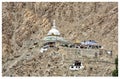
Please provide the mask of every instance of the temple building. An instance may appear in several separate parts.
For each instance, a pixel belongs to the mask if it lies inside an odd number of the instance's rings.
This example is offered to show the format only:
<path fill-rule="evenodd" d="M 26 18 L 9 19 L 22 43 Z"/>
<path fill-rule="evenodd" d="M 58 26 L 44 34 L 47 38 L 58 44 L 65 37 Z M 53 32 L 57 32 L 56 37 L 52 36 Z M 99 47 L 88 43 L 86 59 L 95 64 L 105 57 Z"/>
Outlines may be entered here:
<path fill-rule="evenodd" d="M 69 42 L 62 37 L 61 36 L 59 30 L 58 31 L 55 24 L 55 20 L 53 20 L 53 25 L 51 29 L 49 31 L 46 37 L 43 38 L 43 41 L 47 42 L 43 45 L 47 45 L 54 46 L 56 42 L 58 45 L 69 43 Z"/>
<path fill-rule="evenodd" d="M 60 34 L 60 32 L 56 29 L 55 20 L 53 20 L 53 26 L 50 30 L 47 35 L 50 36 L 59 36 Z"/>

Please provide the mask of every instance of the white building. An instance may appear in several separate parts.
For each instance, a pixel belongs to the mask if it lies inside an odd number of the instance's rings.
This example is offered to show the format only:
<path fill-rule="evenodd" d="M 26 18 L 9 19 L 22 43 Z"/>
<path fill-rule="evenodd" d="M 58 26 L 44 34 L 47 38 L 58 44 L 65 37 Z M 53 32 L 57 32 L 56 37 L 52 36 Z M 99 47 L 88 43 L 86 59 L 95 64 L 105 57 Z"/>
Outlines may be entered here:
<path fill-rule="evenodd" d="M 49 42 L 54 42 L 59 41 L 60 42 L 67 43 L 68 41 L 64 39 L 64 38 L 60 36 L 60 34 L 59 29 L 58 31 L 55 24 L 55 20 L 53 20 L 53 25 L 51 29 L 49 31 L 46 37 L 43 38 L 44 41 Z"/>
<path fill-rule="evenodd" d="M 60 32 L 56 29 L 55 20 L 53 22 L 53 26 L 50 31 L 49 31 L 47 35 L 52 36 L 50 35 L 55 36 L 59 36 L 60 34 Z"/>

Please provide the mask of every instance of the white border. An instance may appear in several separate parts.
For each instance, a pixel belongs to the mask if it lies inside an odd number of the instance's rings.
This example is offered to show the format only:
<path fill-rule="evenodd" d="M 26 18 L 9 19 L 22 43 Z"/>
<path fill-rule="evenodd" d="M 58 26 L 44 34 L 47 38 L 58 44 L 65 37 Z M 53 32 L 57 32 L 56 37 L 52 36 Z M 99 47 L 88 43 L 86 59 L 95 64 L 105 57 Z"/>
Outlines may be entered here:
<path fill-rule="evenodd" d="M 0 77 L 2 74 L 2 3 L 0 3 L 0 18 L 1 16 L 0 21 L 0 62 L 1 60 L 0 65 Z"/>
<path fill-rule="evenodd" d="M 2 0 L 2 2 L 22 2 L 20 1 L 25 2 L 118 2 L 118 0 Z"/>
<path fill-rule="evenodd" d="M 83 78 L 81 79 L 91 78 L 96 79 L 94 78 L 101 79 L 101 77 L 2 77 L 2 2 L 56 2 L 56 1 L 59 2 L 117 2 L 120 0 L 2 0 L 2 1 L 0 4 L 0 15 L 1 19 L 0 22 L 1 24 L 0 27 L 1 25 L 0 30 L 0 45 L 1 49 L 0 47 L 1 52 L 0 53 L 0 59 L 1 57 L 0 61 L 1 59 L 0 66 L 0 71 L 1 71 L 0 75 L 0 79 L 11 79 L 9 78 L 17 79 L 15 78 L 20 79 L 26 79 L 24 78 L 29 79 L 41 79 L 39 78 L 44 79 L 62 79 L 60 78 L 64 79 L 68 78 L 67 79 L 71 78 L 69 79 L 73 78 L 78 79 Z M 119 40 L 120 42 L 119 36 L 120 38 L 120 29 L 118 26 L 118 46 L 119 47 L 120 47 L 120 43 Z M 105 79 L 109 79 L 107 78 L 112 79 L 118 79 L 118 77 L 102 77 L 102 79 L 104 78 Z M 118 53 L 118 57 L 120 57 L 119 55 L 120 49 L 118 47 Z M 119 13 L 120 13 L 119 11 L 118 13 L 119 18 L 120 18 Z M 119 25 L 120 21 L 118 21 L 118 25 Z M 119 7 L 118 5 L 119 9 L 120 12 L 120 6 Z M 119 71 L 119 75 L 120 77 L 120 73 Z M 120 69 L 119 67 L 118 69 Z"/>
<path fill-rule="evenodd" d="M 120 47 L 119 49 L 120 45 L 120 27 L 119 29 L 120 23 L 120 19 L 119 21 L 120 17 L 120 14 L 119 16 L 120 12 L 120 2 L 118 2 L 118 76 L 120 76 L 120 71 L 119 73 L 120 70 L 120 66 L 119 68 L 120 64 L 120 60 L 119 62 L 120 55 L 119 53 L 120 51 Z"/>

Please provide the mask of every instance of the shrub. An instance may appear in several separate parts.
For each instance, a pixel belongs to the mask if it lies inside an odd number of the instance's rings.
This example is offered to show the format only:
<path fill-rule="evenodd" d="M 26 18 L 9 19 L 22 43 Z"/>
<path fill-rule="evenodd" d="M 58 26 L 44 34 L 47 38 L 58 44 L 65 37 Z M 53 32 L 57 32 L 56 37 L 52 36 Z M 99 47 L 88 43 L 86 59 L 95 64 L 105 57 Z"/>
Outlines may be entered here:
<path fill-rule="evenodd" d="M 112 72 L 112 76 L 118 76 L 118 55 L 117 58 L 115 60 L 116 69 Z"/>

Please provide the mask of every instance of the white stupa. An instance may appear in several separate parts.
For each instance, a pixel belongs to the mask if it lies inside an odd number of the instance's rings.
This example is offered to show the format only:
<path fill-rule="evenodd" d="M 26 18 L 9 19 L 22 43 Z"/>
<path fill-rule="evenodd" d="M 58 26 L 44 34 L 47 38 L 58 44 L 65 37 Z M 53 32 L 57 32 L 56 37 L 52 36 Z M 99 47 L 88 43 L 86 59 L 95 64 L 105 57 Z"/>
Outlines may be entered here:
<path fill-rule="evenodd" d="M 52 36 L 50 35 L 55 36 L 61 35 L 60 34 L 60 33 L 56 28 L 55 24 L 55 20 L 53 20 L 53 26 L 50 31 L 49 31 L 47 35 Z"/>
<path fill-rule="evenodd" d="M 48 32 L 47 36 L 43 38 L 44 41 L 49 42 L 54 42 L 59 41 L 60 42 L 67 43 L 68 41 L 64 39 L 64 38 L 60 36 L 60 32 L 56 29 L 55 22 L 55 20 L 53 20 L 53 25 L 49 32 Z"/>

